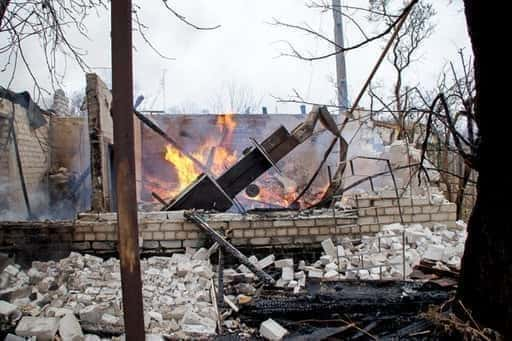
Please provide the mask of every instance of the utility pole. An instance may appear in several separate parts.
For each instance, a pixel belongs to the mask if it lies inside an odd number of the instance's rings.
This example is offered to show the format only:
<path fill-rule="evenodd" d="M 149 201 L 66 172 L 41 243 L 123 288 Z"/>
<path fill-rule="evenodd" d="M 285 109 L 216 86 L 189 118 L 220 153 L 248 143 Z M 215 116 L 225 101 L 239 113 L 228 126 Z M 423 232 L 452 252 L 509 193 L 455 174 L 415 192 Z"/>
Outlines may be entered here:
<path fill-rule="evenodd" d="M 345 56 L 344 52 L 336 53 L 336 84 L 338 97 L 339 113 L 342 114 L 346 112 L 348 108 L 348 101 L 347 86 L 346 71 Z M 340 0 L 332 0 L 332 7 L 334 23 L 334 33 L 336 46 L 335 47 L 335 51 L 344 48 L 343 30 L 342 9 Z"/>
<path fill-rule="evenodd" d="M 136 187 L 134 144 L 133 84 L 132 43 L 132 0 L 121 1 L 115 0 L 111 2 L 111 36 L 112 70 L 112 106 L 114 145 L 114 153 L 116 184 L 118 245 L 120 261 L 124 323 L 127 341 L 138 341 L 145 340 L 141 274 L 140 269 Z"/>

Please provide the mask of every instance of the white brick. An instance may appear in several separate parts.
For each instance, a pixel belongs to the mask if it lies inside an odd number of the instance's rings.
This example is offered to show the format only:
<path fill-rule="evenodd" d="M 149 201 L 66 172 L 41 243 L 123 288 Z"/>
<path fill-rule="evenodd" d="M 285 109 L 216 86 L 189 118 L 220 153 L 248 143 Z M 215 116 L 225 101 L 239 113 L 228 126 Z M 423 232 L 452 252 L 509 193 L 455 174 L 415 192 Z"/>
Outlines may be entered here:
<path fill-rule="evenodd" d="M 269 319 L 265 321 L 260 325 L 260 329 L 259 331 L 261 336 L 267 340 L 276 341 L 282 340 L 284 336 L 288 334 L 288 331 L 280 325 L 275 321 L 271 319 Z"/>

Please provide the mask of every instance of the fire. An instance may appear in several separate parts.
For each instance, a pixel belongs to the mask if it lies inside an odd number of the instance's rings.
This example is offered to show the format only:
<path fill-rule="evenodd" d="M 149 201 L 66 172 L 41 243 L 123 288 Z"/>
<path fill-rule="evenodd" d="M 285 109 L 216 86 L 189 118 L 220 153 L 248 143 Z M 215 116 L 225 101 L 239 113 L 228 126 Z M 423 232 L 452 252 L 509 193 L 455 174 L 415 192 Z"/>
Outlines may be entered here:
<path fill-rule="evenodd" d="M 173 188 L 173 192 L 180 192 L 185 189 L 187 185 L 193 182 L 200 173 L 197 169 L 197 167 L 192 160 L 176 148 L 168 144 L 165 148 L 165 152 L 164 159 L 173 165 L 176 171 L 178 180 L 177 184 L 178 184 L 177 188 Z M 200 155 L 192 155 L 199 159 Z"/>
<path fill-rule="evenodd" d="M 193 151 L 188 148 L 187 152 L 205 166 L 213 176 L 218 177 L 238 160 L 238 153 L 232 149 L 234 133 L 237 123 L 233 114 L 221 114 L 216 116 L 215 125 L 215 131 L 209 133 L 201 138 L 196 138 L 199 142 Z M 164 182 L 160 179 L 150 177 L 146 177 L 146 188 L 167 200 L 175 198 L 180 193 L 202 173 L 203 169 L 195 163 L 183 152 L 171 145 L 164 145 L 163 159 L 168 162 L 175 176 Z M 237 197 L 247 209 L 259 207 L 289 207 L 296 199 L 300 191 L 295 181 L 285 176 L 269 172 L 260 177 L 255 183 L 260 188 L 257 196 L 251 198 L 243 192 Z M 326 190 L 328 185 L 320 184 L 311 188 L 298 202 L 300 207 L 304 208 L 318 201 Z"/>
<path fill-rule="evenodd" d="M 211 134 L 190 154 L 204 165 L 215 176 L 219 176 L 228 168 L 236 162 L 238 158 L 237 153 L 229 148 L 232 144 L 233 132 L 237 124 L 232 114 L 222 114 L 217 116 L 215 125 L 218 130 L 219 134 Z M 171 189 L 164 191 L 161 188 L 154 192 L 165 194 L 165 198 L 174 197 L 182 191 L 198 177 L 204 171 L 181 151 L 171 145 L 166 145 L 164 151 L 164 159 L 171 164 L 176 173 L 176 183 L 170 184 Z"/>

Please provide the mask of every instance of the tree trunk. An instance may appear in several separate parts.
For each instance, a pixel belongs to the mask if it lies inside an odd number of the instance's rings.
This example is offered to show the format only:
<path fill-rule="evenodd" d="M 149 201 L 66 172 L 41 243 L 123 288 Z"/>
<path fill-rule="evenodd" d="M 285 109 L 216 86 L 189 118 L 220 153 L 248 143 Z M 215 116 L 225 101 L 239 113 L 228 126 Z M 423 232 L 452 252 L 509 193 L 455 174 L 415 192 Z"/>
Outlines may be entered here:
<path fill-rule="evenodd" d="M 503 134 L 498 131 L 507 127 L 500 115 L 505 112 L 496 108 L 502 104 L 499 87 L 491 75 L 499 75 L 507 65 L 498 62 L 499 55 L 492 52 L 499 50 L 491 46 L 488 40 L 500 30 L 493 26 L 490 34 L 484 34 L 483 30 L 489 23 L 483 20 L 493 10 L 493 21 L 498 22 L 495 4 L 478 0 L 464 0 L 466 18 L 474 55 L 475 80 L 477 93 L 475 101 L 476 118 L 479 126 L 480 140 L 477 153 L 477 169 L 479 173 L 476 202 L 468 224 L 468 233 L 462 265 L 458 296 L 472 311 L 474 316 L 485 325 L 499 331 L 505 335 L 505 339 L 510 339 L 512 334 L 512 230 L 509 211 L 499 206 L 510 204 L 510 197 L 506 195 L 510 188 L 509 168 L 494 158 L 493 154 L 508 146 L 510 142 L 502 143 Z M 508 160 L 510 154 L 504 151 L 502 160 Z"/>

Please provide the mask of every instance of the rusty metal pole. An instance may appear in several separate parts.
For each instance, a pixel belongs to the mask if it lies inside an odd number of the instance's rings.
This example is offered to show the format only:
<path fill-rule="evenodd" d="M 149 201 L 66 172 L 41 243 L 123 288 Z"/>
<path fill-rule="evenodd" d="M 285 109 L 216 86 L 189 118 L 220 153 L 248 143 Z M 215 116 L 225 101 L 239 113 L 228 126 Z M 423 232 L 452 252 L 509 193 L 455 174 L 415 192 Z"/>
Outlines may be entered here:
<path fill-rule="evenodd" d="M 112 108 L 114 139 L 114 153 L 116 184 L 116 191 L 118 222 L 118 248 L 120 258 L 124 321 L 126 337 L 127 341 L 139 341 L 145 339 L 143 311 L 142 289 L 139 254 L 136 187 L 134 145 L 133 91 L 132 48 L 132 20 L 131 16 L 132 6 L 131 0 L 112 0 L 111 5 L 111 43 L 112 65 Z"/>

